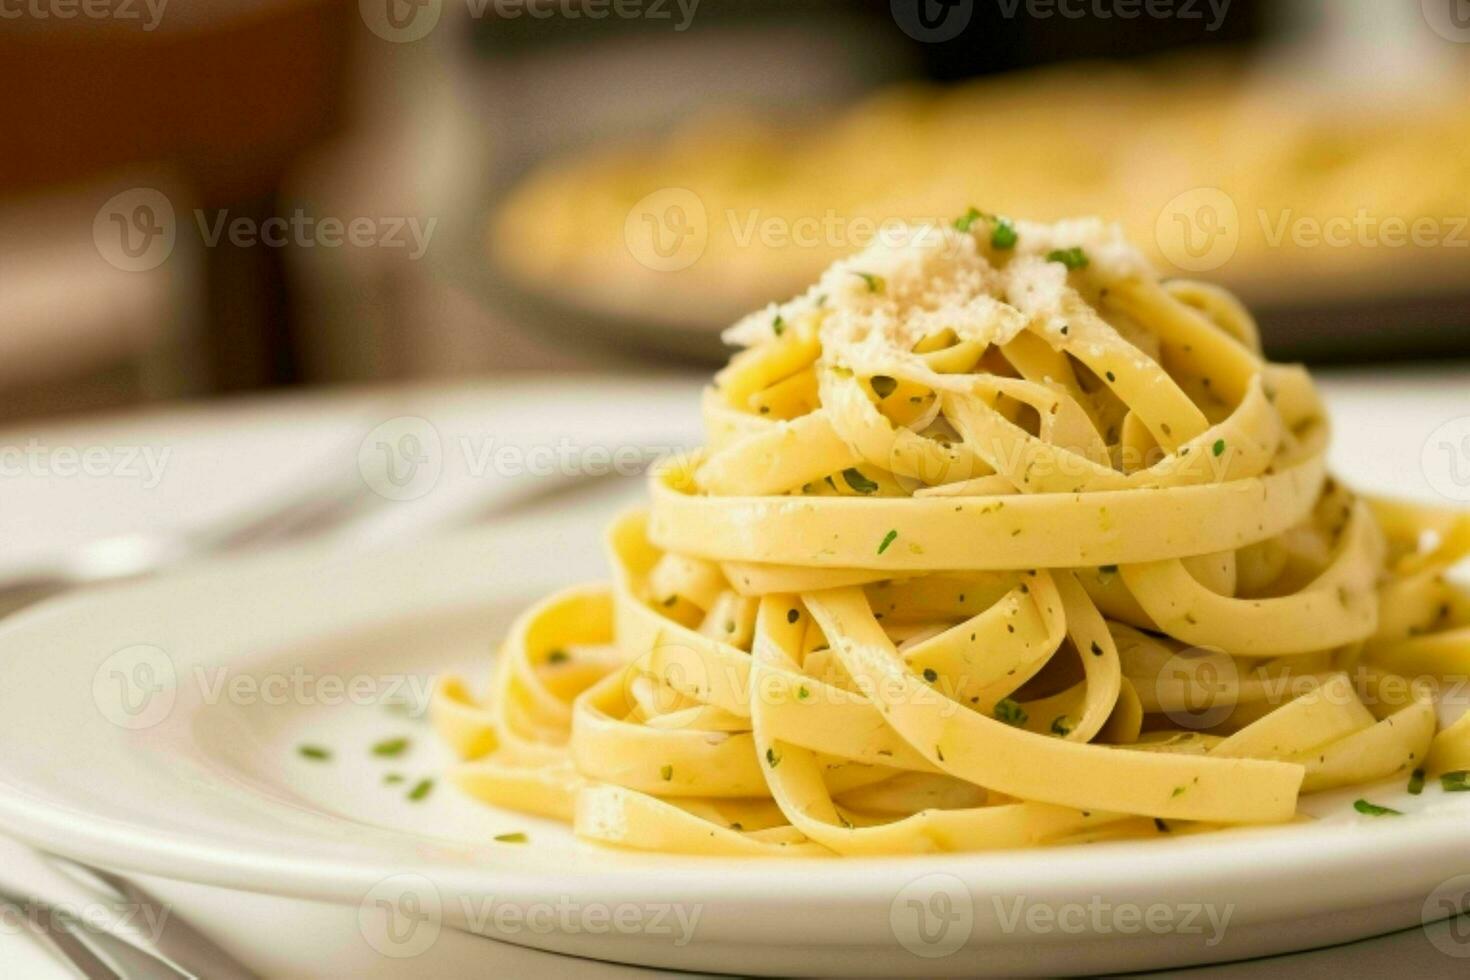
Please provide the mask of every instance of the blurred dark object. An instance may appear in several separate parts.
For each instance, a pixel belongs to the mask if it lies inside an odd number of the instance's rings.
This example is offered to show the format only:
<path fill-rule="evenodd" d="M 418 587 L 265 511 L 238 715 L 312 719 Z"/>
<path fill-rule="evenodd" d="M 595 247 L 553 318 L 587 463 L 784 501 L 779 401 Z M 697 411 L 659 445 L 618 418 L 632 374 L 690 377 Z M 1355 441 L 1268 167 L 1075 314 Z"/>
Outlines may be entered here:
<path fill-rule="evenodd" d="M 1297 307 L 1269 306 L 1256 310 L 1266 354 L 1273 360 L 1326 364 L 1358 364 L 1470 357 L 1470 292 L 1447 292 L 1376 300 L 1330 301 Z"/>
<path fill-rule="evenodd" d="M 92 215 L 117 187 L 118 174 L 134 175 L 134 186 L 155 186 L 167 174 L 182 239 L 197 241 L 196 216 L 222 211 L 258 220 L 272 213 L 281 176 L 306 147 L 337 127 L 344 68 L 343 34 L 356 12 L 331 0 L 209 0 L 165 6 L 152 28 L 131 21 L 79 18 L 9 19 L 0 40 L 0 131 L 6 134 L 5 154 L 0 154 L 0 187 L 9 198 L 25 203 L 70 195 L 79 207 L 67 217 L 15 226 L 36 252 L 65 264 L 67 241 L 89 242 Z M 185 392 L 228 391 L 300 381 L 295 355 L 299 327 L 293 317 L 279 249 L 237 248 L 225 241 L 185 261 L 174 255 L 156 275 L 103 269 L 91 289 L 120 283 L 121 295 L 189 295 L 187 315 L 196 325 L 187 372 L 168 384 L 135 384 L 128 356 L 94 363 L 108 345 L 75 345 L 77 390 L 66 395 L 64 361 L 37 372 L 28 394 L 8 384 L 0 397 L 0 411 L 92 408 Z M 75 253 L 73 266 L 34 275 L 56 281 L 79 279 L 97 264 L 95 251 Z M 137 337 L 128 323 L 136 304 L 121 300 L 117 322 L 93 330 Z M 51 312 L 62 332 L 81 304 L 61 303 Z M 170 274 L 175 285 L 161 293 L 146 286 Z M 82 384 L 80 378 L 99 372 L 106 381 Z M 150 314 L 163 324 L 170 314 L 167 306 Z M 108 303 L 88 307 L 104 319 Z M 141 1 L 133 7 L 146 19 L 149 9 Z M 142 370 L 158 379 L 164 368 Z"/>
<path fill-rule="evenodd" d="M 399 4 L 399 15 L 434 6 L 438 24 L 421 38 L 400 44 L 366 22 L 368 7 L 342 0 L 171 0 L 156 31 L 87 19 L 6 21 L 0 40 L 0 131 L 6 134 L 0 182 L 0 311 L 14 327 L 0 344 L 13 368 L 0 372 L 0 417 L 264 387 L 521 370 L 601 370 L 656 359 L 715 362 L 726 356 L 712 332 L 750 306 L 659 285 L 657 314 L 597 305 L 576 288 L 526 288 L 487 260 L 486 228 L 516 183 L 559 156 L 594 158 L 612 143 L 649 148 L 699 120 L 817 121 L 908 81 L 950 83 L 1093 58 L 1131 66 L 1167 53 L 1182 62 L 1280 59 L 1321 82 L 1325 105 L 1354 105 L 1376 74 L 1423 62 L 1425 51 L 1388 45 L 1373 21 L 1385 4 L 1231 0 L 1222 19 L 1208 0 L 1183 4 L 1199 16 L 1102 17 L 1091 0 L 972 0 L 968 27 L 953 38 L 925 44 L 899 26 L 891 0 L 665 0 L 666 17 L 591 15 L 575 0 L 558 0 L 550 16 L 526 12 L 536 0 Z M 1251 297 L 1274 355 L 1320 361 L 1465 353 L 1468 315 L 1460 296 L 1409 286 L 1409 300 L 1383 301 L 1370 295 L 1324 304 Z M 155 275 L 103 268 L 87 250 L 87 219 L 123 182 L 170 187 L 183 245 Z M 422 257 L 382 248 L 273 247 L 202 242 L 198 223 L 226 216 L 254 225 L 299 211 L 320 217 L 391 216 L 434 225 Z M 1279 42 L 1312 21 L 1336 21 L 1336 41 L 1356 38 L 1356 51 L 1315 39 L 1346 70 L 1329 72 Z M 759 278 L 739 257 L 718 264 L 727 283 Z M 1138 197 L 1118 204 L 1093 193 L 1091 211 L 1147 210 Z M 770 157 L 725 161 L 757 182 Z M 1121 140 L 1140 131 L 1133 121 L 1105 120 Z M 1075 154 L 1052 165 L 1082 170 L 1094 160 Z M 965 195 L 943 185 L 943 209 Z M 853 170 L 870 155 L 854 140 Z M 1446 57 L 1458 47 L 1428 33 Z M 766 284 L 756 305 L 780 294 Z"/>

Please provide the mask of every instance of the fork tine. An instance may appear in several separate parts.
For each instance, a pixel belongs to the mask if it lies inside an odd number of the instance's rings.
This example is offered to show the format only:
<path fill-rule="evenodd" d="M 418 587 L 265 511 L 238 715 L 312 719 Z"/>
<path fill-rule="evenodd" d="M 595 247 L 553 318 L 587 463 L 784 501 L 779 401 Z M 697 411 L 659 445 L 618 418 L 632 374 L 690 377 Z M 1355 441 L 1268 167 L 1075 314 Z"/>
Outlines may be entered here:
<path fill-rule="evenodd" d="M 334 474 L 280 505 L 266 508 L 236 524 L 194 536 L 192 542 L 202 552 L 220 553 L 299 536 L 334 526 L 346 518 L 367 493 L 367 486 L 356 473 L 346 478 Z"/>
<path fill-rule="evenodd" d="M 23 897 L 4 889 L 0 889 L 0 904 L 14 908 L 32 934 L 57 955 L 80 971 L 87 980 L 126 980 L 125 976 L 113 968 L 76 935 L 75 931 L 53 913 L 54 909 L 48 904 Z M 39 921 L 32 915 L 33 911 L 45 916 L 46 922 Z"/>

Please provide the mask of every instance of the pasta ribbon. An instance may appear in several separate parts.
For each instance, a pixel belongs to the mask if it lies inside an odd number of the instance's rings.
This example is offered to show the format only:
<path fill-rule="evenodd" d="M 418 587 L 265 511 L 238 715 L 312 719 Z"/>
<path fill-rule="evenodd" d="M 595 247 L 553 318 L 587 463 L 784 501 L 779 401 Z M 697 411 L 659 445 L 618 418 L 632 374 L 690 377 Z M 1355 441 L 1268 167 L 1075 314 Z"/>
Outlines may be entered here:
<path fill-rule="evenodd" d="M 1470 669 L 1470 599 L 1445 574 L 1470 551 L 1470 516 L 1357 496 L 1326 474 L 1327 417 L 1306 371 L 1264 361 L 1255 322 L 1230 294 L 1198 282 L 1161 283 L 1117 232 L 1094 221 L 1005 224 L 1014 236 L 990 235 L 994 219 L 975 211 L 954 228 L 920 227 L 836 264 L 803 295 L 745 318 L 729 334 L 745 346 L 702 399 L 709 445 L 650 474 L 650 508 L 617 519 L 607 535 L 613 583 L 567 589 L 524 612 L 500 650 L 489 695 L 478 701 L 461 678 L 441 678 L 432 708 L 435 725 L 461 758 L 451 777 L 465 791 L 492 804 L 567 820 L 584 839 L 627 848 L 692 854 L 837 856 L 1015 848 L 1295 820 L 1300 794 L 1470 766 L 1470 715 L 1439 730 L 1440 680 Z"/>

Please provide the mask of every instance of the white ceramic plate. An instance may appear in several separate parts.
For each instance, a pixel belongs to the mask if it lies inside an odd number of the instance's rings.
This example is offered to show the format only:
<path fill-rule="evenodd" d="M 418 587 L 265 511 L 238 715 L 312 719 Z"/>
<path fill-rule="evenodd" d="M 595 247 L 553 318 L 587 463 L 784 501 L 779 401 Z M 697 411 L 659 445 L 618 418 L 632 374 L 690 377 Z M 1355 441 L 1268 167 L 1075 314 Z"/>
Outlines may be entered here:
<path fill-rule="evenodd" d="M 20 836 L 63 853 L 148 874 L 304 898 L 361 904 L 363 933 L 391 954 L 412 955 L 440 923 L 549 949 L 633 963 L 734 972 L 877 974 L 1064 973 L 1145 968 L 1302 948 L 1411 924 L 1470 843 L 1470 796 L 1404 796 L 1401 781 L 1361 793 L 1412 813 L 1370 820 L 1350 811 L 1351 793 L 1312 800 L 1319 822 L 1266 830 L 1003 854 L 796 862 L 719 861 L 607 852 L 577 843 L 559 825 L 482 808 L 441 785 L 418 803 L 405 790 L 447 761 L 424 725 L 393 706 L 446 667 L 484 674 L 491 642 L 517 606 L 553 585 L 596 574 L 598 562 L 578 540 L 589 529 L 577 522 L 479 531 L 369 557 L 342 557 L 312 548 L 96 594 L 22 615 L 0 630 L 1 823 Z M 402 734 L 413 744 L 400 758 L 375 758 L 369 746 Z M 330 762 L 309 761 L 296 751 L 307 742 L 332 750 Z M 526 832 L 528 844 L 495 844 L 494 834 Z M 385 785 L 388 772 L 403 773 L 406 783 Z"/>
<path fill-rule="evenodd" d="M 24 613 L 0 625 L 0 828 L 61 853 L 145 875 L 356 907 L 361 938 L 388 958 L 420 956 L 445 930 L 468 930 L 523 945 L 628 963 L 736 973 L 875 975 L 1030 975 L 1133 970 L 1224 960 L 1318 946 L 1408 926 L 1446 913 L 1425 897 L 1461 871 L 1470 841 L 1470 795 L 1405 795 L 1402 781 L 1309 800 L 1316 822 L 1253 831 L 1010 853 L 829 861 L 731 861 L 610 852 L 575 842 L 561 825 L 483 808 L 439 784 L 421 802 L 407 800 L 407 789 L 448 761 L 425 726 L 394 705 L 446 668 L 484 676 L 491 646 L 517 608 L 553 587 L 603 574 L 592 527 L 582 519 L 543 520 L 510 528 L 488 528 L 363 557 L 314 548 L 275 554 L 83 596 Z M 1409 812 L 1397 818 L 1361 818 L 1349 806 L 1357 795 Z M 400 734 L 413 741 L 402 757 L 376 758 L 370 746 Z M 297 753 L 303 743 L 328 747 L 334 758 L 318 763 Z M 495 843 L 495 834 L 526 833 L 526 844 Z"/>

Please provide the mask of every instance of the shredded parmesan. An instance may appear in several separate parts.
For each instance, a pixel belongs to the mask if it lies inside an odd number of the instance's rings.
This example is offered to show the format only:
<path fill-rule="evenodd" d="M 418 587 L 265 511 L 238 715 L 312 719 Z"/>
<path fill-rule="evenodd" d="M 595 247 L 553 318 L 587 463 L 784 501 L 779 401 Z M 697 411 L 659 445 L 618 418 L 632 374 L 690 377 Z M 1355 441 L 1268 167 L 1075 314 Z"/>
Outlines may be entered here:
<path fill-rule="evenodd" d="M 1097 286 L 1122 279 L 1153 274 L 1144 257 L 1124 239 L 1120 228 L 1089 217 L 1050 224 L 1017 222 L 1017 240 L 1013 248 L 997 249 L 989 244 L 990 222 L 977 220 L 970 232 L 937 225 L 907 225 L 881 236 L 864 251 L 835 262 L 805 293 L 783 304 L 772 304 L 742 319 L 723 334 L 727 344 L 750 347 L 770 341 L 787 325 L 817 318 L 823 348 L 851 368 L 906 356 L 920 340 L 948 328 L 960 339 L 1001 346 L 1033 323 L 1053 342 L 1060 342 L 1066 322 L 1058 313 L 1076 278 Z M 1051 253 L 1078 248 L 1086 258 L 1086 267 L 1070 275 L 1065 263 L 1047 260 Z"/>

